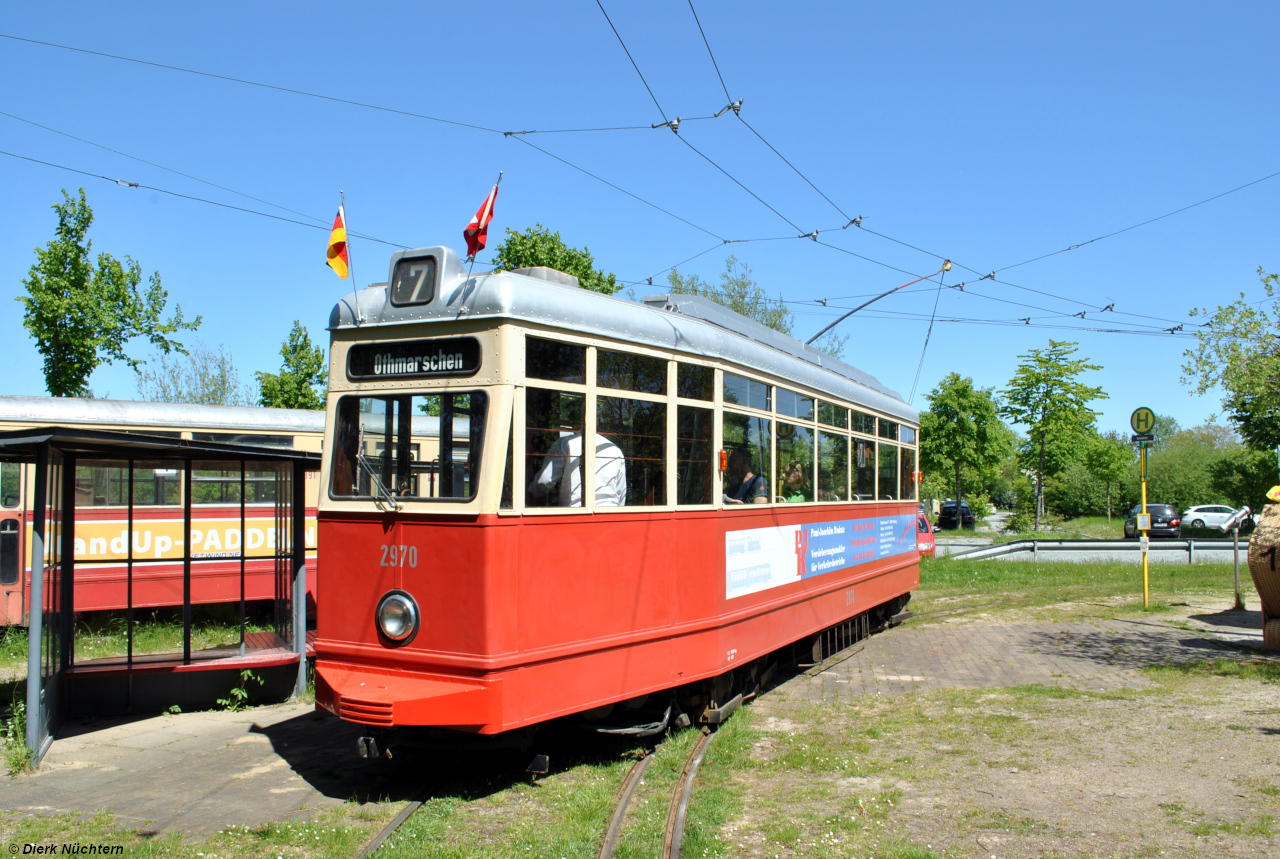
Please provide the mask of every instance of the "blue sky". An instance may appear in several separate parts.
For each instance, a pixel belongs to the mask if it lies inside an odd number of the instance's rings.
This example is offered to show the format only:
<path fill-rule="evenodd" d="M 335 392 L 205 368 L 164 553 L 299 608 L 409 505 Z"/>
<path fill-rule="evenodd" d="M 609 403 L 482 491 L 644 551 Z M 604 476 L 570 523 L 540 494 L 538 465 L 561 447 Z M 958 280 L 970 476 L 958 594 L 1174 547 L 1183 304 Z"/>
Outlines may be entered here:
<path fill-rule="evenodd" d="M 1280 176 L 1148 226 L 1014 269 L 1001 269 L 1177 209 L 1280 170 L 1274 34 L 1280 26 L 1280 7 L 1270 3 L 891 4 L 815 3 L 802 6 L 706 0 L 694 3 L 729 91 L 744 102 L 742 116 L 837 205 L 825 201 L 731 115 L 681 124 L 681 135 L 783 215 L 772 213 L 665 130 L 527 135 L 527 140 L 699 226 L 707 233 L 636 201 L 504 135 L 0 38 L 0 71 L 10 83 L 0 110 L 312 216 L 328 224 L 345 189 L 350 228 L 398 244 L 463 246 L 461 232 L 500 169 L 505 171 L 492 234 L 543 222 L 625 281 L 639 281 L 706 250 L 680 270 L 714 280 L 733 252 L 771 293 L 792 302 L 803 339 L 860 298 L 903 283 L 940 267 L 935 258 L 852 227 L 819 238 L 884 266 L 801 239 L 716 245 L 726 239 L 789 237 L 863 215 L 863 226 L 998 278 L 995 284 L 957 267 L 945 282 L 970 281 L 964 293 L 943 288 L 914 404 L 952 369 L 998 389 L 1008 381 L 1021 352 L 1064 338 L 1105 368 L 1090 379 L 1108 391 L 1100 426 L 1119 429 L 1139 404 L 1196 425 L 1218 409 L 1216 397 L 1196 398 L 1178 380 L 1186 338 L 950 322 L 957 318 L 1157 331 L 1240 294 L 1262 298 L 1255 269 L 1280 270 Z M 391 107 L 503 131 L 648 125 L 662 118 L 594 1 L 557 4 L 47 3 L 9 6 L 0 32 Z M 323 266 L 326 233 L 0 156 L 6 201 L 0 251 L 0 330 L 7 358 L 0 393 L 43 394 L 39 357 L 21 325 L 20 281 L 51 234 L 60 189 L 84 186 L 96 215 L 94 249 L 134 257 L 161 275 L 173 301 L 205 320 L 198 337 L 229 348 L 243 376 L 279 367 L 277 351 L 295 318 L 323 340 L 329 309 L 348 287 Z M 623 4 L 604 4 L 666 114 L 686 118 L 714 113 L 727 102 L 686 0 Z M 845 359 L 909 395 L 938 287 L 923 282 L 848 320 Z M 0 150 L 295 219 L 290 214 L 0 115 Z M 392 246 L 354 240 L 354 273 L 361 283 L 385 280 Z M 119 399 L 135 396 L 133 374 L 117 365 L 94 374 L 94 390 Z M 1097 313 L 1113 301 L 1116 310 L 1155 318 Z"/>

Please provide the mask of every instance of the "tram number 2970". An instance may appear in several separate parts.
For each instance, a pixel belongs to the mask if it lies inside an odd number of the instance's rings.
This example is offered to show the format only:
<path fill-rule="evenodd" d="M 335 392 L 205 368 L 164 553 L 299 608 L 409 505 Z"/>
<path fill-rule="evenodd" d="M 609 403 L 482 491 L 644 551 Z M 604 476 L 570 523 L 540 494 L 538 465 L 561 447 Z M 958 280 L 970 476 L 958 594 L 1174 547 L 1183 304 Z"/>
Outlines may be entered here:
<path fill-rule="evenodd" d="M 380 566 L 385 567 L 407 567 L 416 568 L 418 551 L 416 546 L 398 545 L 381 545 L 382 552 Z"/>

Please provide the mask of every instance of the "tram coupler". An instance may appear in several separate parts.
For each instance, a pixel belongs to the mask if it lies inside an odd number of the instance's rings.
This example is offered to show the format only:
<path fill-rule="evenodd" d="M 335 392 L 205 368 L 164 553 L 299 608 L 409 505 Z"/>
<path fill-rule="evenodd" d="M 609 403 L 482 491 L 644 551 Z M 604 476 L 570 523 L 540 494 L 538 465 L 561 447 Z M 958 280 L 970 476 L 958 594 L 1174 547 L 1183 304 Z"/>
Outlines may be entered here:
<path fill-rule="evenodd" d="M 359 757 L 367 759 L 375 760 L 382 757 L 389 759 L 393 757 L 390 747 L 385 745 L 380 746 L 378 739 L 373 736 L 362 736 L 357 739 L 357 749 Z"/>

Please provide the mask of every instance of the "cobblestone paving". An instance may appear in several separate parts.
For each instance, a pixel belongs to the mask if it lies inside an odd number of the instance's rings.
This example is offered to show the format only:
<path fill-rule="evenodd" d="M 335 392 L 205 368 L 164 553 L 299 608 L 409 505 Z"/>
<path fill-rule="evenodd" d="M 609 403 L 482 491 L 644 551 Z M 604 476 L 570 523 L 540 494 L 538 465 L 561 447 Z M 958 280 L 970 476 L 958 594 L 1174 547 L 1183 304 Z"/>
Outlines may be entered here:
<path fill-rule="evenodd" d="M 1179 629 L 1157 621 L 1137 620 L 1113 620 L 1093 622 L 908 627 L 889 630 L 871 637 L 851 657 L 814 676 L 798 676 L 785 684 L 791 692 L 813 701 L 829 701 L 869 694 L 899 694 L 919 689 L 996 687 L 1043 684 L 1098 691 L 1144 687 L 1151 683 L 1136 670 L 1147 665 L 1189 663 L 1240 653 L 1236 648 L 1207 634 Z"/>

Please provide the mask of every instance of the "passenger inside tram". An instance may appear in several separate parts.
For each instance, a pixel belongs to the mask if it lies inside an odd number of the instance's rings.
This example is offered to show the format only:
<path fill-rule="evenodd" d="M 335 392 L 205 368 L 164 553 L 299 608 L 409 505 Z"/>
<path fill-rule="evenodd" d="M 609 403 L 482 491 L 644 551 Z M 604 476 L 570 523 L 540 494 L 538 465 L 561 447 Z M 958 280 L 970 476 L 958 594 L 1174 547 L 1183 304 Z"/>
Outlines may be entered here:
<path fill-rule="evenodd" d="M 782 488 L 778 501 L 792 503 L 810 501 L 812 495 L 805 471 L 804 464 L 798 461 L 793 461 L 784 470 L 782 476 Z"/>
<path fill-rule="evenodd" d="M 583 435 L 579 432 L 570 432 L 558 438 L 544 456 L 543 463 L 528 487 L 528 505 L 535 506 L 582 507 L 582 471 Z M 595 503 L 597 507 L 625 506 L 627 485 L 624 455 L 616 444 L 604 436 L 597 434 L 595 450 Z"/>
<path fill-rule="evenodd" d="M 768 504 L 769 496 L 768 481 L 761 475 L 755 474 L 750 449 L 741 447 L 734 449 L 728 460 L 726 491 L 724 495 L 724 504 Z"/>

